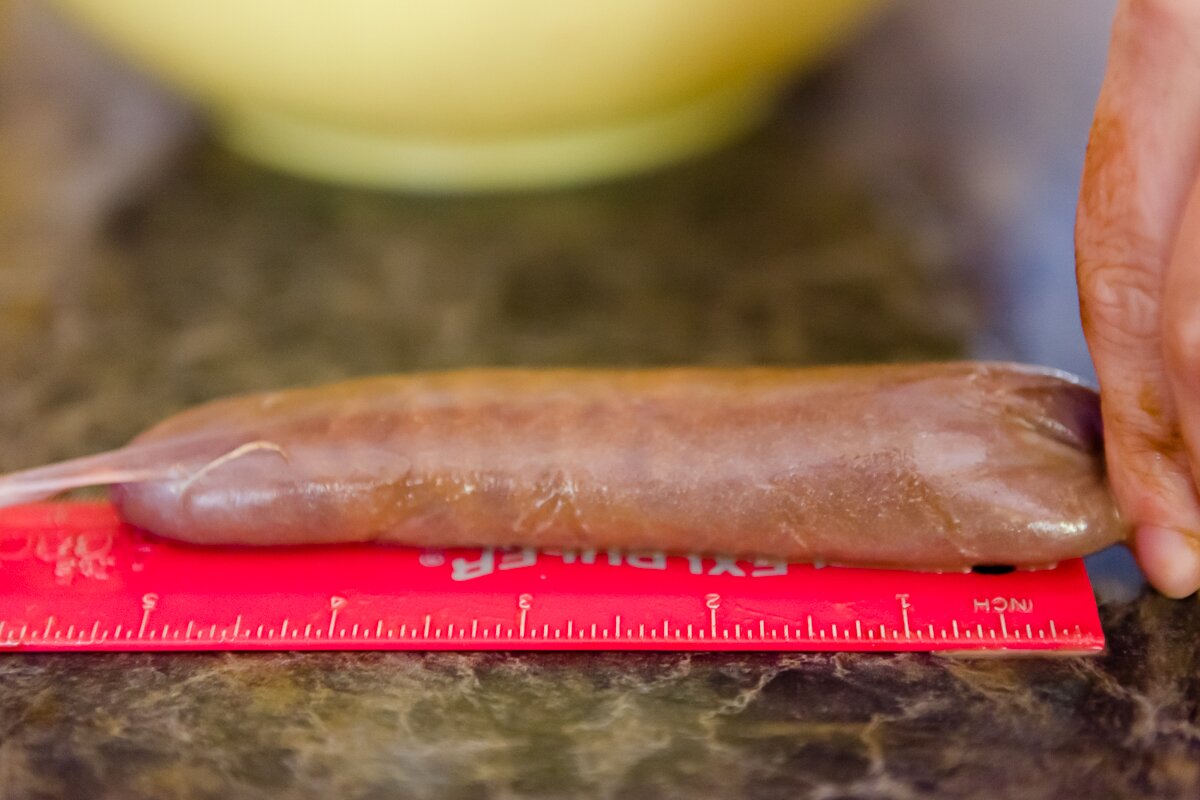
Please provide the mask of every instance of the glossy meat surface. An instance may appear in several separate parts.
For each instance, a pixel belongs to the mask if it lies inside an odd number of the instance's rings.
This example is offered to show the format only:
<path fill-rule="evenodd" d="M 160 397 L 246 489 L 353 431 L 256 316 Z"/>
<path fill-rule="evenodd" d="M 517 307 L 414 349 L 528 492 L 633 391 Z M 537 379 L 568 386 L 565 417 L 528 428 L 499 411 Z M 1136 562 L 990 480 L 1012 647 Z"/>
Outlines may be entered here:
<path fill-rule="evenodd" d="M 486 545 L 667 550 L 932 569 L 958 569 L 979 564 L 1043 565 L 1097 550 L 1124 537 L 1105 480 L 1097 396 L 1060 373 L 1004 364 L 952 363 L 819 369 L 691 369 L 628 371 L 472 371 L 380 378 L 216 401 L 170 418 L 118 453 L 143 454 L 123 466 L 143 470 L 137 481 L 114 486 L 113 497 L 128 520 L 162 535 L 197 542 L 281 543 L 374 540 L 426 546 Z"/>

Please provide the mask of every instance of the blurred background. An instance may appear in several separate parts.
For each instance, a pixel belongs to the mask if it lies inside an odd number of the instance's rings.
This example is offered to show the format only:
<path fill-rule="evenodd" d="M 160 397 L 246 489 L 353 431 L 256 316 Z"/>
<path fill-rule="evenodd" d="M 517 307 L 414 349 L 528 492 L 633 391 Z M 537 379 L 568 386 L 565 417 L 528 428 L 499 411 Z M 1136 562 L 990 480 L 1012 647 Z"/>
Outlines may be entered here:
<path fill-rule="evenodd" d="M 136 3 L 65 2 L 85 24 L 81 28 L 37 0 L 10 0 L 3 8 L 0 98 L 0 469 L 16 468 L 115 446 L 169 412 L 218 395 L 372 373 L 485 364 L 803 364 L 978 357 L 1024 360 L 1091 375 L 1078 321 L 1073 281 L 1072 228 L 1075 196 L 1092 106 L 1103 68 L 1112 0 L 973 2 L 921 0 L 872 7 L 833 28 L 826 44 L 790 43 L 779 52 L 778 101 L 642 161 L 605 164 L 578 174 L 502 174 L 474 194 L 458 184 L 358 188 L 364 178 L 309 180 L 232 153 L 219 142 L 230 126 L 187 97 L 211 98 L 96 20 Z M 104 31 L 105 46 L 82 29 Z"/>

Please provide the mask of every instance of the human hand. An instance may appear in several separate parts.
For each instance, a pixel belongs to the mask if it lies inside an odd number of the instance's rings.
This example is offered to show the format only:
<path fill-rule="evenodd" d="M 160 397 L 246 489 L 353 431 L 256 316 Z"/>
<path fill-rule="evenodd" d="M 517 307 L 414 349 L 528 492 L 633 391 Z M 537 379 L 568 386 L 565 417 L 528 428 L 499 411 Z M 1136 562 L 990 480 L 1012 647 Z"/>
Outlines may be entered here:
<path fill-rule="evenodd" d="M 1200 328 L 1200 4 L 1194 0 L 1121 0 L 1115 19 L 1108 66 L 1090 138 L 1076 223 L 1077 276 L 1084 328 L 1100 382 L 1110 482 L 1123 515 L 1134 527 L 1132 547 L 1149 581 L 1167 596 L 1182 597 L 1200 588 Z"/>

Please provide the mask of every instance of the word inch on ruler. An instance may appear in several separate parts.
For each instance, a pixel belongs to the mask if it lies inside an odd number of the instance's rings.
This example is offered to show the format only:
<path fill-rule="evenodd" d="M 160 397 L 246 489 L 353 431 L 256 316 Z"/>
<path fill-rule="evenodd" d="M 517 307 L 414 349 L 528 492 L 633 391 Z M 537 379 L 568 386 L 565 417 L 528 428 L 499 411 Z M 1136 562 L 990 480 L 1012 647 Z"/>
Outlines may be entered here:
<path fill-rule="evenodd" d="M 0 512 L 0 648 L 33 651 L 199 650 L 440 650 L 1003 651 L 1096 653 L 1105 643 L 1090 585 L 1081 560 L 1066 561 L 1054 569 L 993 574 L 933 574 L 646 553 L 478 549 L 434 550 L 366 545 L 277 548 L 207 548 L 164 542 L 121 523 L 110 505 L 102 504 L 34 504 Z"/>

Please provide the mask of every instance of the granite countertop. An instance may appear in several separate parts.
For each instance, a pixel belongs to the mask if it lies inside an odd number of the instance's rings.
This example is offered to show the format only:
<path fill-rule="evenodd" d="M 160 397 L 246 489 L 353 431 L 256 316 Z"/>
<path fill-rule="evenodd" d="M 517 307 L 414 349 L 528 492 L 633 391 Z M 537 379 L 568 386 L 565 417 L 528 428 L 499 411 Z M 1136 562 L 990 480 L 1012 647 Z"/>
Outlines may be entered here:
<path fill-rule="evenodd" d="M 634 180 L 565 192 L 474 198 L 401 197 L 307 184 L 244 164 L 214 146 L 188 110 L 109 61 L 27 2 L 17 2 L 0 79 L 0 471 L 115 446 L 163 415 L 216 395 L 372 373 L 479 364 L 803 364 L 1001 355 L 1084 369 L 1069 289 L 1069 214 L 1080 143 L 1103 46 L 1103 25 L 1078 23 L 1097 2 L 968 4 L 923 0 L 885 19 L 851 50 L 798 87 L 770 127 L 722 153 Z M 1107 567 L 1120 554 L 1095 562 L 1109 652 L 1096 658 L 958 660 L 926 655 L 780 654 L 153 654 L 0 657 L 0 800 L 32 798 L 826 798 L 1193 798 L 1200 795 L 1200 603 L 1166 601 Z M 1027 63 L 1026 82 L 1006 89 L 991 58 Z M 1062 65 L 1061 32 L 1078 36 L 1079 65 Z M 1029 33 L 989 47 L 989 37 L 1007 25 Z"/>

